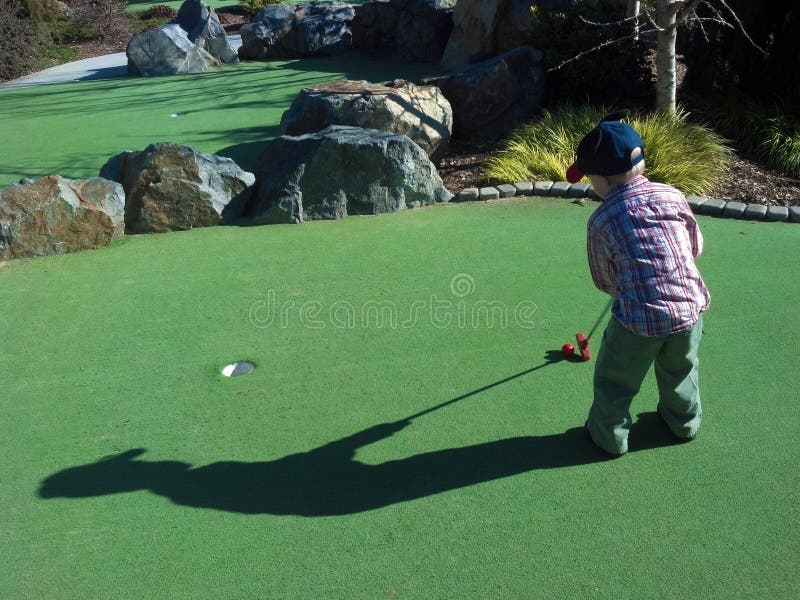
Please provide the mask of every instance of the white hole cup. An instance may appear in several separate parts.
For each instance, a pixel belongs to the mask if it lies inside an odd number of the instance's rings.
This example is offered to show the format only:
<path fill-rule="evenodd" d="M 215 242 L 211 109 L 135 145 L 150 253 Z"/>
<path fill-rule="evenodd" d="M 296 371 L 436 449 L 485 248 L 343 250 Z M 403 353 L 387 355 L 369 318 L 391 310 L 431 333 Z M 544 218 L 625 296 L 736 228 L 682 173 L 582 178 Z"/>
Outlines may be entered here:
<path fill-rule="evenodd" d="M 247 361 L 239 361 L 226 365 L 222 370 L 222 374 L 226 377 L 236 377 L 250 374 L 254 371 L 255 365 Z"/>

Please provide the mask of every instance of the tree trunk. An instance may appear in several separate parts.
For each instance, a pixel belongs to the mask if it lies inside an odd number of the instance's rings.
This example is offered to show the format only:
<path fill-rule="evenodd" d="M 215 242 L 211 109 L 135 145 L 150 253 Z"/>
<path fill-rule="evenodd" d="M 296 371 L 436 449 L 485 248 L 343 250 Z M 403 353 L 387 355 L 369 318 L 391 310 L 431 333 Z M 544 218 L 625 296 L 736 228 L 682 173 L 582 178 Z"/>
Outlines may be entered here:
<path fill-rule="evenodd" d="M 676 45 L 677 31 L 676 18 L 677 10 L 670 0 L 657 0 L 656 7 L 656 21 L 659 28 L 657 35 L 656 68 L 656 109 L 674 113 L 676 109 Z"/>
<path fill-rule="evenodd" d="M 638 41 L 639 37 L 639 24 L 640 4 L 640 0 L 628 0 L 626 14 L 626 18 L 634 18 L 634 29 L 635 37 L 634 39 Z"/>

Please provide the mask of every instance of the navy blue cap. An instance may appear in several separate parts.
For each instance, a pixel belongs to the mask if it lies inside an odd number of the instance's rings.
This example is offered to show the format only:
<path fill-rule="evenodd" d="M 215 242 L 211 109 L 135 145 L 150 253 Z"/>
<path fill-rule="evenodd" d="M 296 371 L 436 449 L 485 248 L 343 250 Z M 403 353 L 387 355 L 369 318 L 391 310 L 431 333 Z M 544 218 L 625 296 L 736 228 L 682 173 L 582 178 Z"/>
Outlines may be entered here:
<path fill-rule="evenodd" d="M 625 173 L 644 159 L 644 149 L 641 137 L 631 126 L 619 120 L 628 114 L 627 110 L 607 116 L 591 131 L 580 141 L 576 153 L 576 160 L 568 169 L 566 175 L 567 182 L 576 183 L 586 174 L 610 176 Z M 642 154 L 631 160 L 632 151 L 637 148 L 642 148 Z"/>

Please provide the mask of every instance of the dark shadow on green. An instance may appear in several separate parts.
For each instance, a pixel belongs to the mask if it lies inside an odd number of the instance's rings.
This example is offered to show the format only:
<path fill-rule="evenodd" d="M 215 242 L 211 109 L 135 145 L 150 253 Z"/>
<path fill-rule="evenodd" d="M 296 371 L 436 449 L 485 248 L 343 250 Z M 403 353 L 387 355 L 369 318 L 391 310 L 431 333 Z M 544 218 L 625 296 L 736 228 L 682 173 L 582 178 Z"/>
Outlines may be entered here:
<path fill-rule="evenodd" d="M 383 58 L 377 58 L 356 52 L 351 52 L 344 55 L 332 57 L 307 57 L 290 62 L 292 70 L 299 72 L 307 71 L 312 73 L 325 72 L 340 74 L 347 80 L 365 80 L 376 83 L 398 79 L 403 79 L 414 82 L 429 77 L 440 75 L 445 73 L 438 63 L 432 63 L 397 61 Z"/>
<path fill-rule="evenodd" d="M 88 74 L 78 79 L 77 81 L 87 81 L 98 80 L 115 79 L 128 77 L 128 69 L 127 65 L 118 65 L 118 66 L 99 68 L 92 71 Z"/>
<path fill-rule="evenodd" d="M 149 462 L 136 459 L 146 451 L 138 448 L 88 464 L 65 469 L 46 478 L 38 491 L 39 498 L 81 498 L 144 490 L 166 497 L 177 505 L 249 514 L 324 516 L 354 514 L 535 470 L 581 466 L 610 459 L 586 439 L 582 426 L 549 435 L 518 437 L 424 453 L 375 465 L 364 464 L 354 458 L 358 449 L 388 438 L 408 426 L 414 419 L 565 359 L 556 351 L 549 351 L 546 362 L 392 423 L 380 424 L 309 451 L 286 456 L 277 460 L 256 462 L 222 461 L 199 467 L 176 461 Z M 649 441 L 635 450 L 668 445 L 676 442 L 656 432 Z M 653 423 L 649 415 L 641 415 L 635 435 L 644 427 L 649 433 Z"/>
<path fill-rule="evenodd" d="M 653 412 L 645 412 L 637 414 L 637 420 L 632 424 L 629 436 L 629 452 L 648 450 L 668 446 L 683 444 L 688 441 L 676 438 L 669 430 L 660 418 L 657 413 Z"/>
<path fill-rule="evenodd" d="M 256 132 L 254 127 L 250 133 L 240 132 L 242 134 L 239 139 L 255 141 L 245 141 L 224 147 L 216 151 L 215 154 L 230 158 L 246 171 L 256 173 L 260 160 L 267 146 L 273 138 L 280 135 L 280 130 L 279 126 L 272 126 L 260 128 Z"/>

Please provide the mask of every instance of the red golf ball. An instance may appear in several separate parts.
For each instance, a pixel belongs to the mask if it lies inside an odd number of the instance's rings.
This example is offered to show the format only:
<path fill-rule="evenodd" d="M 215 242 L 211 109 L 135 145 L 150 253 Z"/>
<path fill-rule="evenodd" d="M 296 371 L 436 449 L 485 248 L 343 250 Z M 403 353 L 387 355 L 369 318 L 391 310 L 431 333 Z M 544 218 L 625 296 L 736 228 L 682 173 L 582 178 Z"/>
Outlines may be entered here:
<path fill-rule="evenodd" d="M 573 344 L 569 343 L 565 343 L 562 347 L 561 351 L 563 356 L 568 357 L 574 354 L 574 348 Z"/>

